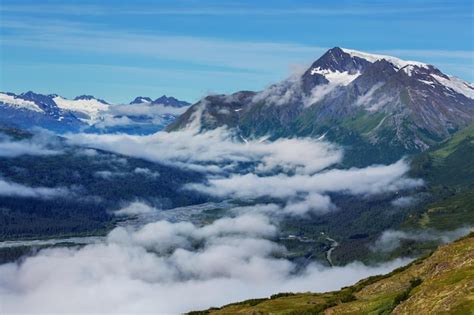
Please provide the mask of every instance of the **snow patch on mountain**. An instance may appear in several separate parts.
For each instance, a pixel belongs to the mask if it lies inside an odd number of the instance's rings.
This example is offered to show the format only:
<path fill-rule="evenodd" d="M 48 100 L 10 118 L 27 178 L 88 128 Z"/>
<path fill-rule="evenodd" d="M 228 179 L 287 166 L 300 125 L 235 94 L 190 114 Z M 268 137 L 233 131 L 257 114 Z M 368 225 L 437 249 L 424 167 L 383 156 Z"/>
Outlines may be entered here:
<path fill-rule="evenodd" d="M 431 86 L 434 87 L 437 85 L 432 81 L 425 80 L 419 79 L 418 80 L 418 81 Z"/>
<path fill-rule="evenodd" d="M 151 101 L 149 99 L 145 98 L 140 98 L 139 101 L 141 103 L 151 103 Z"/>
<path fill-rule="evenodd" d="M 16 96 L 3 93 L 0 93 L 0 103 L 2 103 L 8 106 L 13 107 L 30 110 L 32 111 L 39 112 L 44 112 L 38 105 L 31 101 L 25 100 Z"/>
<path fill-rule="evenodd" d="M 353 57 L 358 57 L 366 60 L 372 63 L 381 60 L 385 60 L 393 64 L 397 69 L 401 69 L 408 66 L 415 66 L 428 69 L 429 65 L 421 62 L 413 61 L 406 61 L 395 57 L 384 55 L 374 54 L 343 48 L 341 48 L 344 52 L 349 54 Z"/>
<path fill-rule="evenodd" d="M 149 97 L 143 97 L 139 96 L 137 97 L 131 102 L 129 103 L 132 104 L 138 104 L 151 103 L 152 101 L 153 100 Z"/>
<path fill-rule="evenodd" d="M 355 79 L 362 73 L 358 72 L 352 74 L 347 71 L 343 72 L 336 71 L 332 71 L 328 69 L 323 69 L 319 67 L 318 67 L 311 69 L 310 75 L 318 74 L 322 75 L 331 83 L 337 85 L 341 85 L 345 86 L 352 82 Z"/>
<path fill-rule="evenodd" d="M 90 123 L 98 120 L 101 116 L 101 112 L 105 112 L 109 109 L 109 105 L 102 102 L 96 99 L 85 99 L 71 100 L 58 96 L 52 98 L 59 108 L 70 111 L 87 115 L 90 119 L 83 118 L 79 118 L 82 120 Z"/>
<path fill-rule="evenodd" d="M 432 77 L 441 84 L 456 92 L 457 93 L 461 94 L 471 99 L 474 99 L 474 85 L 458 78 L 453 76 L 449 76 L 446 78 L 435 74 L 431 74 Z"/>

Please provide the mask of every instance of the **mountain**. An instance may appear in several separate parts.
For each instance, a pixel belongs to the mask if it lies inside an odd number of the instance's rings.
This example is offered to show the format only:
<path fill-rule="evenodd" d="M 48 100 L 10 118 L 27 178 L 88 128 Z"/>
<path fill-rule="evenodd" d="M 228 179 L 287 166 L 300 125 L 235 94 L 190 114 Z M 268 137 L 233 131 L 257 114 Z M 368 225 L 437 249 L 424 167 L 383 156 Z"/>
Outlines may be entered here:
<path fill-rule="evenodd" d="M 180 115 L 192 104 L 164 95 L 154 100 L 149 97 L 138 96 L 129 104 L 123 104 L 111 106 L 108 110 L 102 113 L 103 115 L 102 119 L 91 126 L 86 132 L 109 133 L 146 134 L 151 134 L 161 130 L 176 119 Z"/>
<path fill-rule="evenodd" d="M 357 314 L 426 314 L 428 309 L 430 314 L 471 314 L 474 307 L 472 292 L 474 288 L 474 260 L 472 248 L 474 248 L 474 233 L 451 244 L 440 247 L 428 257 L 419 259 L 386 275 L 374 276 L 360 281 L 354 285 L 334 292 L 320 293 L 284 293 L 276 294 L 269 298 L 254 299 L 232 304 L 219 308 L 212 308 L 206 311 L 189 312 L 194 315 L 213 314 Z"/>
<path fill-rule="evenodd" d="M 103 113 L 109 110 L 110 104 L 102 100 L 89 95 L 83 95 L 76 97 L 72 100 L 67 99 L 56 95 L 53 100 L 59 108 L 72 113 L 79 119 L 86 124 L 89 125 L 93 124 L 98 121 Z"/>
<path fill-rule="evenodd" d="M 366 163 L 395 160 L 408 153 L 420 152 L 436 144 L 474 121 L 474 85 L 457 78 L 446 75 L 434 66 L 414 61 L 405 61 L 394 57 L 372 54 L 336 47 L 329 50 L 302 73 L 290 77 L 259 92 L 243 91 L 228 95 L 210 95 L 195 104 L 173 123 L 166 127 L 168 131 L 184 129 L 197 119 L 202 130 L 225 126 L 237 129 L 243 138 L 271 135 L 271 138 L 299 136 L 324 136 L 329 140 L 352 148 L 353 165 L 363 164 L 369 155 L 374 158 Z"/>
<path fill-rule="evenodd" d="M 150 97 L 145 97 L 139 96 L 134 99 L 134 100 L 130 102 L 131 105 L 135 104 L 150 103 L 153 101 Z"/>
<path fill-rule="evenodd" d="M 128 105 L 114 105 L 90 95 L 80 95 L 71 100 L 55 94 L 46 95 L 30 92 L 17 95 L 13 93 L 0 93 L 0 125 L 29 129 L 35 127 L 39 127 L 61 133 L 66 132 L 93 132 L 108 133 L 121 132 L 135 134 L 149 134 L 161 130 L 183 112 L 190 104 L 172 97 L 162 96 L 154 101 L 150 98 L 144 97 L 138 97 Z"/>
<path fill-rule="evenodd" d="M 38 94 L 30 91 L 19 95 L 11 93 L 0 93 L 0 124 L 8 126 L 12 126 L 22 128 L 40 127 L 58 132 L 74 131 L 78 131 L 84 124 L 74 113 L 57 105 L 54 99 L 57 95 L 46 95 Z"/>
<path fill-rule="evenodd" d="M 165 106 L 178 107 L 185 107 L 191 105 L 190 103 L 183 101 L 181 101 L 173 97 L 168 97 L 165 95 L 162 96 L 156 99 L 151 103 L 156 104 L 161 104 Z"/>
<path fill-rule="evenodd" d="M 182 101 L 177 99 L 173 97 L 168 97 L 164 95 L 154 100 L 153 100 L 149 97 L 144 97 L 140 96 L 135 98 L 130 104 L 150 104 L 167 106 L 174 107 L 186 107 L 192 105 L 186 101 Z"/>

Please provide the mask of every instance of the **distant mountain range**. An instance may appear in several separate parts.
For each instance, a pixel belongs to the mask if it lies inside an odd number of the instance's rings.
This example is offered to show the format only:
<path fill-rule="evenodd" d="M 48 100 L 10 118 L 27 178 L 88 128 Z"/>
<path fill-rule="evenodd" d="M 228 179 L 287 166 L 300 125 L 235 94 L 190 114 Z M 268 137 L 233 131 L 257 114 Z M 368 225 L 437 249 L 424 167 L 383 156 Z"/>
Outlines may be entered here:
<path fill-rule="evenodd" d="M 79 131 L 90 132 L 122 132 L 136 134 L 149 134 L 160 130 L 185 111 L 190 104 L 172 97 L 162 96 L 153 101 L 150 97 L 137 97 L 129 104 L 114 105 L 90 95 L 83 95 L 70 99 L 54 94 L 47 95 L 39 94 L 30 91 L 18 95 L 11 93 L 0 93 L 0 124 L 8 126 L 23 128 L 42 127 L 57 132 L 75 132 Z"/>
<path fill-rule="evenodd" d="M 444 74 L 434 66 L 414 61 L 405 61 L 394 57 L 372 54 L 336 47 L 329 50 L 304 72 L 290 77 L 259 92 L 242 91 L 229 95 L 209 95 L 192 106 L 180 117 L 167 127 L 168 131 L 183 129 L 198 120 L 201 130 L 212 129 L 221 126 L 235 128 L 243 139 L 266 136 L 271 138 L 301 136 L 325 137 L 331 141 L 347 146 L 351 153 L 352 165 L 392 161 L 406 154 L 420 152 L 441 141 L 474 121 L 474 85 L 461 79 Z"/>

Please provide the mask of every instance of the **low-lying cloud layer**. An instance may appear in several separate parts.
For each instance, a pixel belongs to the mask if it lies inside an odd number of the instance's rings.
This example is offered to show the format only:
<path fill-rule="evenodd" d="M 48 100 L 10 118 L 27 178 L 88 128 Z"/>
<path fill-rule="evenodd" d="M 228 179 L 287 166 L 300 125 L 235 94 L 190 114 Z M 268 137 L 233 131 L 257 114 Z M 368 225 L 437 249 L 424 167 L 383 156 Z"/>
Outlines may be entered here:
<path fill-rule="evenodd" d="M 398 162 L 387 166 L 374 166 L 361 169 L 354 168 L 346 170 L 334 169 L 310 175 L 303 174 L 292 175 L 280 174 L 272 176 L 260 176 L 255 174 L 233 175 L 229 177 L 223 178 L 210 179 L 208 184 L 197 184 L 190 187 L 211 194 L 222 196 L 230 195 L 239 198 L 252 198 L 264 196 L 287 198 L 292 197 L 300 193 L 309 193 L 314 192 L 318 193 L 339 192 L 357 195 L 367 195 L 385 192 L 391 192 L 410 188 L 414 188 L 422 184 L 422 181 L 403 177 L 408 170 L 407 164 L 403 161 Z"/>
<path fill-rule="evenodd" d="M 99 129 L 113 127 L 125 127 L 134 125 L 139 126 L 148 124 L 161 125 L 169 121 L 170 116 L 178 116 L 184 113 L 188 107 L 178 107 L 168 106 L 161 104 L 141 103 L 143 104 L 128 104 L 111 106 L 107 112 L 103 113 L 102 119 L 94 124 L 94 127 Z"/>
<path fill-rule="evenodd" d="M 222 128 L 200 133 L 196 131 L 200 129 L 196 127 L 173 133 L 161 132 L 147 136 L 113 135 L 70 135 L 69 142 L 105 150 L 206 173 L 208 180 L 203 183 L 190 183 L 184 188 L 223 198 L 234 198 L 251 199 L 265 197 L 278 199 L 285 204 L 279 213 L 288 214 L 303 215 L 309 212 L 323 213 L 335 208 L 328 195 L 332 193 L 340 193 L 363 196 L 401 191 L 418 187 L 423 184 L 422 180 L 407 178 L 408 164 L 403 160 L 390 165 L 380 165 L 363 168 L 340 169 L 334 168 L 341 161 L 343 153 L 340 148 L 324 141 L 305 138 L 281 139 L 271 142 L 261 139 L 249 140 L 245 142 L 237 141 L 232 131 Z"/>
<path fill-rule="evenodd" d="M 65 197 L 71 193 L 69 189 L 65 188 L 59 188 L 37 187 L 31 187 L 5 180 L 0 177 L 0 196 L 15 197 L 25 197 L 32 198 L 49 199 L 57 197 Z"/>
<path fill-rule="evenodd" d="M 114 115 L 135 116 L 141 116 L 154 117 L 162 115 L 180 115 L 184 113 L 188 108 L 187 106 L 179 107 L 168 106 L 161 104 L 141 103 L 143 104 L 136 104 L 128 105 L 130 104 L 120 105 L 116 105 L 110 108 L 110 113 Z"/>
<path fill-rule="evenodd" d="M 359 263 L 352 263 L 343 267 L 330 268 L 314 263 L 297 274 L 295 265 L 282 257 L 286 250 L 272 241 L 278 230 L 265 215 L 245 214 L 237 217 L 220 219 L 209 225 L 199 227 L 187 222 L 172 223 L 165 221 L 154 222 L 137 229 L 119 227 L 110 232 L 105 241 L 80 248 L 58 248 L 45 250 L 19 264 L 0 265 L 0 297 L 3 311 L 7 313 L 63 313 L 67 312 L 92 313 L 177 313 L 220 305 L 238 300 L 266 296 L 277 292 L 298 291 L 319 291 L 334 290 L 370 275 L 384 273 L 408 261 L 399 260 L 376 266 L 369 267 Z"/>
<path fill-rule="evenodd" d="M 170 165 L 206 172 L 220 173 L 228 171 L 234 171 L 238 163 L 257 163 L 256 172 L 262 173 L 271 171 L 278 167 L 284 170 L 293 170 L 299 173 L 309 173 L 318 171 L 340 161 L 342 154 L 341 150 L 330 144 L 309 139 L 282 139 L 272 142 L 267 142 L 256 140 L 243 143 L 236 141 L 233 132 L 221 128 L 198 134 L 196 130 L 186 130 L 172 133 L 160 132 L 147 136 L 114 135 L 81 134 L 68 136 L 70 143 L 88 146 L 126 155 L 145 159 Z"/>
<path fill-rule="evenodd" d="M 407 240 L 416 241 L 433 241 L 442 244 L 450 242 L 468 234 L 472 231 L 472 228 L 464 227 L 451 231 L 426 230 L 420 231 L 412 231 L 390 230 L 385 231 L 375 243 L 372 247 L 373 252 L 374 251 L 390 252 L 401 246 L 402 242 Z"/>
<path fill-rule="evenodd" d="M 43 132 L 38 132 L 35 136 L 29 139 L 16 140 L 10 137 L 0 133 L 0 157 L 15 157 L 23 155 L 55 155 L 60 154 L 63 152 L 57 148 L 58 145 L 56 140 L 51 136 L 47 133 Z"/>
<path fill-rule="evenodd" d="M 415 188 L 423 184 L 421 180 L 407 178 L 408 165 L 404 160 L 386 166 L 380 165 L 363 168 L 337 169 L 343 155 L 341 148 L 326 142 L 313 139 L 281 139 L 271 142 L 260 139 L 239 142 L 233 132 L 222 128 L 202 133 L 197 132 L 200 128 L 191 128 L 183 131 L 170 133 L 161 132 L 147 136 L 80 134 L 67 136 L 69 143 L 85 147 L 80 153 L 91 158 L 99 153 L 94 148 L 204 173 L 207 181 L 190 183 L 183 188 L 222 198 L 273 200 L 266 203 L 235 208 L 225 213 L 231 216 L 218 219 L 207 225 L 199 226 L 189 222 L 158 221 L 138 227 L 118 227 L 111 231 L 103 241 L 80 248 L 61 248 L 47 249 L 19 263 L 0 266 L 0 297 L 3 311 L 9 313 L 61 313 L 73 311 L 83 313 L 178 313 L 286 291 L 321 291 L 334 290 L 370 275 L 384 273 L 408 261 L 398 260 L 377 266 L 368 266 L 355 262 L 345 266 L 329 268 L 313 262 L 301 269 L 285 257 L 286 249 L 275 241 L 279 237 L 278 222 L 286 215 L 322 214 L 337 208 L 331 201 L 330 194 L 347 194 L 365 197 L 376 194 L 387 194 Z M 114 213 L 118 215 L 151 215 L 158 210 L 137 201 Z M 98 171 L 97 180 L 112 180 L 121 173 L 108 171 Z M 161 176 L 143 168 L 138 168 L 133 171 L 149 176 Z"/>

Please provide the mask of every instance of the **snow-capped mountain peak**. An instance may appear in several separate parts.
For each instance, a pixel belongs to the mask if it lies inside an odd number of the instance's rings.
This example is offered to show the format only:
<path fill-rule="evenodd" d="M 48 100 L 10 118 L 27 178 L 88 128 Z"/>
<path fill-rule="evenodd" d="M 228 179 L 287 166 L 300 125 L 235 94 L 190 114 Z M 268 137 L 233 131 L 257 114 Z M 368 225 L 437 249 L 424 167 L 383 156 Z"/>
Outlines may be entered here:
<path fill-rule="evenodd" d="M 418 71 L 426 72 L 427 71 L 439 71 L 431 65 L 416 61 L 407 61 L 395 57 L 384 55 L 368 53 L 350 49 L 335 47 L 326 52 L 322 57 L 315 61 L 306 74 L 311 76 L 320 75 L 321 77 L 317 80 L 312 79 L 308 81 L 314 81 L 317 85 L 323 83 L 329 83 L 339 85 L 347 85 L 359 76 L 371 65 L 375 63 L 384 61 L 393 67 L 395 71 L 402 71 L 409 76 Z"/>
<path fill-rule="evenodd" d="M 137 97 L 133 106 L 129 105 L 114 105 L 90 95 L 81 95 L 71 99 L 55 94 L 40 94 L 31 91 L 17 95 L 12 93 L 0 93 L 0 126 L 12 126 L 25 128 L 40 127 L 61 133 L 82 131 L 86 132 L 111 133 L 119 132 L 133 134 L 150 134 L 160 130 L 185 111 L 190 104 L 172 97 L 163 96 L 158 99 L 159 103 L 154 103 L 152 99 L 147 97 Z"/>
<path fill-rule="evenodd" d="M 43 112 L 43 111 L 38 105 L 33 102 L 19 97 L 11 93 L 0 93 L 0 103 L 16 108 L 29 110 L 37 112 Z"/>
<path fill-rule="evenodd" d="M 98 99 L 91 95 L 82 95 L 75 97 L 74 100 L 92 100 L 96 100 L 98 102 L 105 104 L 110 104 L 105 101 L 101 99 Z M 56 94 L 55 96 L 57 96 Z"/>
<path fill-rule="evenodd" d="M 78 117 L 82 120 L 89 123 L 96 121 L 100 118 L 100 113 L 108 110 L 110 105 L 103 101 L 95 99 L 94 97 L 88 96 L 83 96 L 77 97 L 73 100 L 67 99 L 59 96 L 52 98 L 59 108 L 79 114 Z"/>
<path fill-rule="evenodd" d="M 435 74 L 431 74 L 431 77 L 435 79 L 438 83 L 446 87 L 455 92 L 463 95 L 471 99 L 474 99 L 474 84 L 465 81 L 458 78 L 454 76 L 443 76 Z"/>
<path fill-rule="evenodd" d="M 365 60 L 371 63 L 382 60 L 385 60 L 393 64 L 397 69 L 401 69 L 405 67 L 409 66 L 413 67 L 414 66 L 422 68 L 428 68 L 429 66 L 428 64 L 416 61 L 406 61 L 395 57 L 384 55 L 375 54 L 363 52 L 351 49 L 341 48 L 342 51 L 348 54 L 352 57 L 357 57 Z"/>
<path fill-rule="evenodd" d="M 149 97 L 137 96 L 139 97 L 137 97 L 131 102 L 129 103 L 132 104 L 136 104 L 151 103 L 152 101 L 153 100 Z"/>
<path fill-rule="evenodd" d="M 374 145 L 382 143 L 405 150 L 423 150 L 436 143 L 437 139 L 444 139 L 453 132 L 474 122 L 474 85 L 460 79 L 444 74 L 434 66 L 421 62 L 404 60 L 394 57 L 367 53 L 338 47 L 334 47 L 326 52 L 319 58 L 301 75 L 293 75 L 287 79 L 272 85 L 259 92 L 245 92 L 246 97 L 239 99 L 233 97 L 240 92 L 229 95 L 209 96 L 194 105 L 170 126 L 168 130 L 184 129 L 191 125 L 197 113 L 201 112 L 199 119 L 203 130 L 215 128 L 224 125 L 234 127 L 249 136 L 255 137 L 275 133 L 279 135 L 289 136 L 313 134 L 318 135 L 332 128 L 334 135 L 345 141 L 355 135 Z"/>
<path fill-rule="evenodd" d="M 175 107 L 179 108 L 182 107 L 186 107 L 190 105 L 188 102 L 179 100 L 171 96 L 169 97 L 165 95 L 162 95 L 162 96 L 154 100 L 149 97 L 145 97 L 141 96 L 136 97 L 130 104 L 140 104 L 159 105 L 171 107 Z"/>
<path fill-rule="evenodd" d="M 171 96 L 169 97 L 165 95 L 162 95 L 162 96 L 156 99 L 151 103 L 156 104 L 160 104 L 165 106 L 178 107 L 186 107 L 190 105 L 189 103 L 185 101 L 181 101 Z"/>

